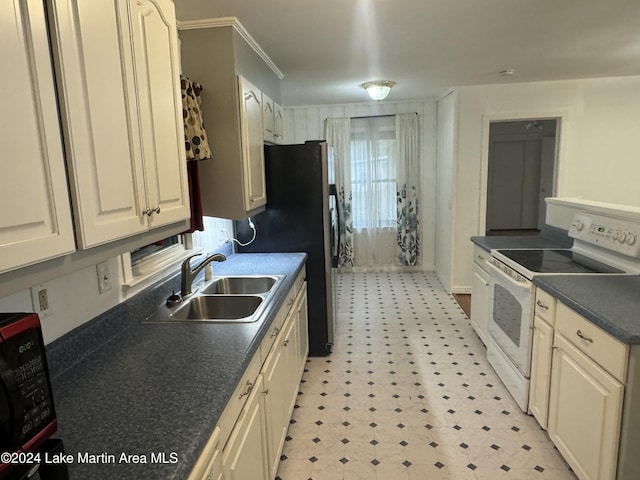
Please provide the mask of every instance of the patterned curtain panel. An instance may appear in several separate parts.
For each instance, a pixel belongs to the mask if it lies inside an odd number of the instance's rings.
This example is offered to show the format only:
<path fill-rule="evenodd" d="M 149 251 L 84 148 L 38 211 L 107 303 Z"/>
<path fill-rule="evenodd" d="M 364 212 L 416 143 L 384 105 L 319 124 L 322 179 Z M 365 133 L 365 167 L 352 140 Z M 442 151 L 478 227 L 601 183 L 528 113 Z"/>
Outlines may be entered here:
<path fill-rule="evenodd" d="M 396 132 L 398 151 L 397 204 L 397 229 L 398 261 L 400 265 L 414 266 L 419 264 L 419 193 L 420 171 L 419 123 L 417 113 L 396 115 Z"/>
<path fill-rule="evenodd" d="M 354 264 L 352 209 L 351 163 L 350 152 L 350 118 L 327 118 L 325 125 L 325 138 L 329 146 L 333 146 L 333 162 L 334 168 L 333 177 L 335 181 L 338 199 L 337 204 L 339 221 L 338 230 L 338 267 L 350 267 Z"/>

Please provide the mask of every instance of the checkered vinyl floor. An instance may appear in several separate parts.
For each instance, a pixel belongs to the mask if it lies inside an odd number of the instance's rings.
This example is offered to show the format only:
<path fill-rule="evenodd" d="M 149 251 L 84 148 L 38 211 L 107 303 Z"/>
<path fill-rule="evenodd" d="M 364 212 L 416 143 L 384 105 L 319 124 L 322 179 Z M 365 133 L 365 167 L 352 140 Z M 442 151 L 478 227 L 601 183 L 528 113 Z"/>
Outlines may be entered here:
<path fill-rule="evenodd" d="M 390 273 L 341 273 L 337 278 L 338 305 L 337 332 L 333 354 L 327 357 L 309 359 L 286 441 L 277 478 L 281 480 L 409 480 L 535 479 L 572 480 L 577 479 L 534 418 L 523 413 L 510 396 L 486 360 L 486 351 L 470 325 L 468 319 L 451 295 L 447 294 L 432 272 Z"/>

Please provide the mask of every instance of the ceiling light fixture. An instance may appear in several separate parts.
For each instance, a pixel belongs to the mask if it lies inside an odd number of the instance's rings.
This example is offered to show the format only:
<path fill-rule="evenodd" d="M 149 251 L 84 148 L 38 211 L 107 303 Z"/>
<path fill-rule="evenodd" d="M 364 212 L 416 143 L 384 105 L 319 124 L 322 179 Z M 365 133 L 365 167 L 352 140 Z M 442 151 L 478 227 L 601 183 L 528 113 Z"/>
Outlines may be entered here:
<path fill-rule="evenodd" d="M 387 97 L 391 89 L 396 83 L 391 81 L 385 80 L 380 80 L 378 81 L 372 81 L 364 83 L 361 85 L 363 89 L 365 89 L 369 95 L 371 99 L 378 101 L 382 100 Z"/>

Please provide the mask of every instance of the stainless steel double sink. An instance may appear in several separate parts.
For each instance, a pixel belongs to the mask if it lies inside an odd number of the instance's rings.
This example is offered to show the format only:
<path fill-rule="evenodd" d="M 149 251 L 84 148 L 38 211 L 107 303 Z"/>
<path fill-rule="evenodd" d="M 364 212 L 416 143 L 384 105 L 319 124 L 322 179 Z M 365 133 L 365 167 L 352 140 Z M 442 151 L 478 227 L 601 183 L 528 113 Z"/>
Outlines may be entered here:
<path fill-rule="evenodd" d="M 268 276 L 233 276 L 215 277 L 210 281 L 201 286 L 195 293 L 184 299 L 174 307 L 163 306 L 153 315 L 145 319 L 145 323 L 168 322 L 199 322 L 222 323 L 252 323 L 258 320 L 285 276 L 281 275 L 270 275 Z"/>

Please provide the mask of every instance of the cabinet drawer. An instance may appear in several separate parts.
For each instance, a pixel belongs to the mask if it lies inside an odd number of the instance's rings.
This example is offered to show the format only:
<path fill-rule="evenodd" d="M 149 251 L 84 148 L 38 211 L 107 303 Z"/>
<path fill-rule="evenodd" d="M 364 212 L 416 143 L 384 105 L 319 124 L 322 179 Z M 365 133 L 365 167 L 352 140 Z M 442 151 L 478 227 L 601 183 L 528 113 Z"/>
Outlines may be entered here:
<path fill-rule="evenodd" d="M 546 321 L 549 325 L 554 326 L 555 321 L 556 303 L 556 299 L 552 296 L 539 288 L 536 289 L 535 310 L 535 315 Z"/>
<path fill-rule="evenodd" d="M 284 304 L 280 308 L 267 333 L 260 344 L 260 351 L 261 363 L 263 365 L 275 341 L 282 329 L 284 322 L 291 307 L 289 304 L 290 291 Z"/>
<path fill-rule="evenodd" d="M 225 445 L 243 407 L 257 379 L 262 363 L 260 355 L 257 353 L 253 358 L 229 400 L 219 420 L 218 425 L 220 429 L 220 446 Z"/>
<path fill-rule="evenodd" d="M 628 346 L 619 341 L 562 303 L 558 302 L 555 329 L 574 345 L 622 383 L 625 383 L 628 360 Z"/>
<path fill-rule="evenodd" d="M 488 273 L 490 271 L 488 265 L 491 257 L 491 253 L 478 246 L 474 244 L 474 262 L 481 268 Z"/>

